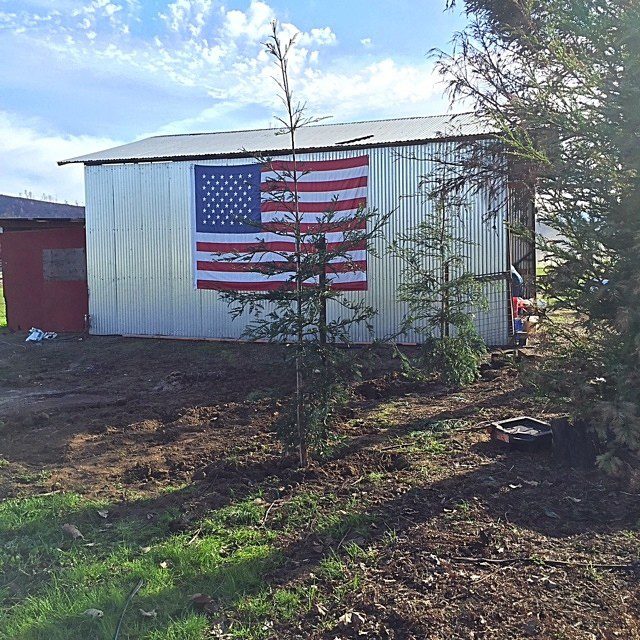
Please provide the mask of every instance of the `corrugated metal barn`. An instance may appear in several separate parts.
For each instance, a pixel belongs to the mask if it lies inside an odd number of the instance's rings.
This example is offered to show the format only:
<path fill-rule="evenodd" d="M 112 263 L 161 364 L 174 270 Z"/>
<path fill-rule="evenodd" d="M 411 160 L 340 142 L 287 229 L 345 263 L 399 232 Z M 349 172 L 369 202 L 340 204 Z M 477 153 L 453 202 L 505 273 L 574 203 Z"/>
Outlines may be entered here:
<path fill-rule="evenodd" d="M 87 252 L 91 333 L 104 334 L 230 339 L 241 336 L 246 318 L 233 320 L 217 292 L 194 288 L 192 235 L 194 186 L 194 165 L 243 165 L 258 155 L 287 158 L 287 138 L 274 129 L 250 131 L 160 136 L 60 162 L 85 164 Z M 374 325 L 375 338 L 384 338 L 398 331 L 405 309 L 395 301 L 401 265 L 384 251 L 388 242 L 433 213 L 434 206 L 417 193 L 420 178 L 432 170 L 429 159 L 435 151 L 454 153 L 460 140 L 487 137 L 487 133 L 471 115 L 413 118 L 305 127 L 298 132 L 299 160 L 333 160 L 367 154 L 369 158 L 368 206 L 384 212 L 395 210 L 377 249 L 380 256 L 369 258 L 367 291 L 347 294 L 364 297 L 378 312 Z M 489 345 L 507 344 L 511 327 L 508 283 L 509 261 L 521 258 L 520 271 L 534 273 L 528 247 L 509 238 L 505 219 L 486 222 L 485 217 L 491 206 L 488 193 L 475 196 L 462 217 L 459 232 L 475 243 L 468 251 L 469 267 L 479 276 L 486 276 L 486 290 L 490 306 L 476 317 L 477 328 Z M 371 336 L 362 328 L 351 337 L 358 342 L 370 342 Z M 505 181 L 503 197 L 508 200 L 508 186 Z M 402 341 L 413 342 L 417 337 L 408 335 Z"/>

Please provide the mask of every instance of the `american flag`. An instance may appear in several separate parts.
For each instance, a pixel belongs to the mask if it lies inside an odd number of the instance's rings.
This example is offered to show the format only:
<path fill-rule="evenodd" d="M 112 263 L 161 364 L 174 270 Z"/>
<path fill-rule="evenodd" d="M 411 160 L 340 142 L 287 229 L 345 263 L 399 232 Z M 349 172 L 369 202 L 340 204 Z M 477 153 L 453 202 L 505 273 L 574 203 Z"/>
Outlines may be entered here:
<path fill-rule="evenodd" d="M 268 266 L 283 261 L 282 253 L 294 252 L 295 242 L 291 229 L 293 203 L 281 195 L 292 189 L 293 162 L 289 161 L 271 161 L 266 163 L 234 166 L 195 166 L 195 279 L 197 289 L 252 291 L 267 291 L 277 289 L 291 281 L 291 272 L 268 273 Z M 313 234 L 323 233 L 329 252 L 348 246 L 344 254 L 333 258 L 327 270 L 327 280 L 330 288 L 345 290 L 367 290 L 366 242 L 348 243 L 354 231 L 367 225 L 361 214 L 367 203 L 368 173 L 368 155 L 346 159 L 322 161 L 297 161 L 296 168 L 303 240 L 307 242 L 302 250 L 313 251 L 310 240 Z M 318 278 L 311 278 L 303 284 L 314 285 Z M 248 260 L 239 260 L 238 255 L 245 253 Z M 331 212 L 329 223 L 326 212 Z"/>

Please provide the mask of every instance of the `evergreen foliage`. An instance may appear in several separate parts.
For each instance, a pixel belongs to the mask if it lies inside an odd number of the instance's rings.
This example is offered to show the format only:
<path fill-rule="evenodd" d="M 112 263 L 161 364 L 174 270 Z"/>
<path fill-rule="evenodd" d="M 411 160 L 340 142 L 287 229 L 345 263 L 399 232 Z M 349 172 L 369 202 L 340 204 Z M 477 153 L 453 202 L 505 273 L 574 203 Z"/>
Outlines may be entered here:
<path fill-rule="evenodd" d="M 349 345 L 350 329 L 357 324 L 370 328 L 375 310 L 361 298 L 355 300 L 330 284 L 338 262 L 350 272 L 362 270 L 352 259 L 354 250 L 365 248 L 369 255 L 375 255 L 373 240 L 378 236 L 388 217 L 371 209 L 361 208 L 351 220 L 349 228 L 338 243 L 326 242 L 326 236 L 338 223 L 335 201 L 328 204 L 326 212 L 319 214 L 315 227 L 307 227 L 300 211 L 298 185 L 305 172 L 299 168 L 296 135 L 300 128 L 317 121 L 305 115 L 305 105 L 294 101 L 288 74 L 289 55 L 296 38 L 283 42 L 278 33 L 278 25 L 274 22 L 271 36 L 265 46 L 268 53 L 274 58 L 280 73 L 278 84 L 286 115 L 278 119 L 289 142 L 291 164 L 281 165 L 263 157 L 257 159 L 269 166 L 273 175 L 262 197 L 278 204 L 284 212 L 279 218 L 257 228 L 257 232 L 276 229 L 282 239 L 294 243 L 294 251 L 268 251 L 278 259 L 271 262 L 255 262 L 254 258 L 265 250 L 263 243 L 257 241 L 250 251 L 230 256 L 234 262 L 245 263 L 253 270 L 271 277 L 278 276 L 274 281 L 282 283 L 275 290 L 254 292 L 228 291 L 223 294 L 236 317 L 248 312 L 252 318 L 243 334 L 246 338 L 287 344 L 290 348 L 288 361 L 295 370 L 296 390 L 293 405 L 283 412 L 277 428 L 284 443 L 297 448 L 301 466 L 308 465 L 310 452 L 321 450 L 329 435 L 336 413 L 347 397 L 349 383 L 358 373 L 354 359 L 343 348 Z"/>
<path fill-rule="evenodd" d="M 461 236 L 459 223 L 461 203 L 440 198 L 433 216 L 428 217 L 415 228 L 400 236 L 392 245 L 392 252 L 401 259 L 403 265 L 398 298 L 408 306 L 403 331 L 416 331 L 423 339 L 420 356 L 411 361 L 403 357 L 403 367 L 406 374 L 413 376 L 434 375 L 447 385 L 458 387 L 472 383 L 477 379 L 479 365 L 487 350 L 474 325 L 472 312 L 487 305 L 481 283 L 469 270 L 466 252 L 473 243 Z"/>
<path fill-rule="evenodd" d="M 464 99 L 498 132 L 493 145 L 505 148 L 510 184 L 537 191 L 538 218 L 557 233 L 553 238 L 539 241 L 549 260 L 543 286 L 557 308 L 568 310 L 577 318 L 563 344 L 580 345 L 568 361 L 562 351 L 546 367 L 572 365 L 570 398 L 574 414 L 590 423 L 608 449 L 599 462 L 609 472 L 637 468 L 640 443 L 640 244 L 640 4 L 633 0 L 463 0 L 470 23 L 457 37 L 454 54 L 439 56 L 440 69 L 449 82 L 452 100 Z M 488 180 L 504 172 L 504 167 L 468 162 L 460 164 L 458 175 L 471 181 Z M 593 384 L 594 373 L 607 384 Z M 474 157 L 471 143 L 468 158 Z"/>

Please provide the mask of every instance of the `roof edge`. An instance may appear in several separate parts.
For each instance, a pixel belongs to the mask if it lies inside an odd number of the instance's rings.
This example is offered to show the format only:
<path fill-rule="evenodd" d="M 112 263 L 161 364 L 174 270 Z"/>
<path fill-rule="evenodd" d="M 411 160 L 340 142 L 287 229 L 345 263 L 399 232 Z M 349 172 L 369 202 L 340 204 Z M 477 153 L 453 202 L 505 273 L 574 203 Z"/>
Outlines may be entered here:
<path fill-rule="evenodd" d="M 402 120 L 423 120 L 431 118 L 454 118 L 466 115 L 473 115 L 473 111 L 465 111 L 447 114 L 435 114 L 423 116 L 412 116 L 397 118 L 381 118 L 369 120 L 357 120 L 346 122 L 324 122 L 306 125 L 304 128 L 312 128 L 327 127 L 346 126 L 358 124 L 373 124 L 385 122 L 392 122 Z M 213 132 L 209 131 L 194 132 L 175 134 L 158 134 L 141 139 L 144 140 L 158 138 L 181 137 L 208 135 L 219 135 L 283 130 L 285 128 L 281 126 L 264 127 L 253 129 L 234 129 L 223 131 L 217 131 Z"/>
<path fill-rule="evenodd" d="M 81 205 L 77 205 L 66 203 L 62 203 L 10 195 L 0 194 L 0 221 L 13 220 L 84 220 L 85 214 L 85 207 Z"/>
<path fill-rule="evenodd" d="M 166 156 L 130 158 L 125 159 L 120 158 L 97 160 L 85 160 L 86 155 L 56 162 L 60 166 L 75 164 L 83 164 L 87 166 L 94 166 L 106 164 L 135 164 L 142 163 L 188 161 L 193 160 L 207 160 L 233 158 L 255 158 L 259 151 L 253 152 L 238 152 L 215 154 L 197 154 Z M 376 148 L 400 147 L 423 143 L 431 142 L 477 140 L 494 137 L 498 132 L 487 132 L 471 135 L 446 135 L 393 142 L 364 144 L 358 145 L 346 145 L 339 147 L 335 145 L 316 147 L 297 147 L 297 153 L 310 153 L 332 151 L 339 149 L 350 150 L 360 150 Z M 277 156 L 291 154 L 290 147 L 268 151 L 268 156 Z"/>

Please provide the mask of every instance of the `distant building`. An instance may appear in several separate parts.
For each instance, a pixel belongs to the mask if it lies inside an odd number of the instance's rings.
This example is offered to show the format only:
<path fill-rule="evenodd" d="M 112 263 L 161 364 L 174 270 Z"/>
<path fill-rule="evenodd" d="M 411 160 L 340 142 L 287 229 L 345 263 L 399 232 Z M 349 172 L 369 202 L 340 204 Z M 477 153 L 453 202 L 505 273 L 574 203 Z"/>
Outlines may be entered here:
<path fill-rule="evenodd" d="M 160 136 L 60 162 L 85 164 L 90 329 L 91 333 L 229 339 L 240 337 L 248 318 L 233 319 L 216 291 L 195 288 L 194 264 L 198 259 L 194 250 L 195 218 L 194 165 L 234 167 L 255 162 L 255 156 L 287 159 L 287 138 L 274 129 L 246 131 Z M 392 239 L 434 213 L 434 205 L 416 194 L 419 181 L 430 169 L 429 156 L 436 150 L 455 154 L 459 141 L 487 138 L 492 134 L 470 114 L 311 126 L 300 129 L 297 140 L 300 160 L 343 160 L 364 155 L 368 156 L 368 207 L 394 212 L 378 247 L 379 257 L 368 256 L 368 290 L 347 294 L 354 297 L 363 296 L 378 312 L 374 322 L 374 337 L 383 338 L 399 331 L 405 310 L 396 300 L 400 271 L 398 260 L 383 251 Z M 509 277 L 511 262 L 515 264 L 531 286 L 535 275 L 535 253 L 527 243 L 512 238 L 505 223 L 513 216 L 533 227 L 533 207 L 527 202 L 517 205 L 521 211 L 504 210 L 503 218 L 486 223 L 486 215 L 492 208 L 490 190 L 475 196 L 460 221 L 460 233 L 474 243 L 468 250 L 468 268 L 484 281 L 490 309 L 476 312 L 475 323 L 487 343 L 494 345 L 508 344 L 510 328 Z M 350 336 L 356 342 L 370 341 L 370 336 L 363 327 Z M 506 178 L 500 196 L 506 201 L 520 202 L 523 198 L 511 198 Z M 414 334 L 402 338 L 409 343 L 418 339 Z"/>
<path fill-rule="evenodd" d="M 2 262 L 2 284 L 6 307 L 8 327 L 13 330 L 29 330 L 32 326 L 48 331 L 63 331 L 78 332 L 84 330 L 88 308 L 85 241 L 84 207 L 42 201 L 25 198 L 0 195 L 0 255 Z"/>

